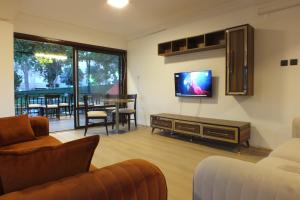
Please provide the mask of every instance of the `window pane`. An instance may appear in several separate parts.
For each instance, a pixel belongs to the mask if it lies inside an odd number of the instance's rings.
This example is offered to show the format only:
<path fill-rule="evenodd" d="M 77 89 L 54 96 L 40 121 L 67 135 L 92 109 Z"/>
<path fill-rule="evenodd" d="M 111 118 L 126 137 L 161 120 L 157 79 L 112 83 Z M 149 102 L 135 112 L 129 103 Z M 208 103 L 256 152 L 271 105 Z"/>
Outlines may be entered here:
<path fill-rule="evenodd" d="M 27 113 L 31 115 L 40 115 L 44 114 L 45 100 L 45 94 L 56 94 L 60 95 L 59 102 L 64 103 L 59 110 L 61 116 L 68 116 L 71 112 L 73 96 L 73 58 L 72 47 L 55 44 L 19 39 L 14 39 L 14 61 L 15 95 L 15 108 L 16 115 Z M 74 123 L 71 118 L 68 123 L 60 127 L 60 129 L 70 129 L 74 128 Z M 56 125 L 51 126 L 51 117 L 50 121 L 50 130 L 57 131 L 56 129 L 51 129 Z"/>
<path fill-rule="evenodd" d="M 71 92 L 71 88 L 73 84 L 72 69 L 72 47 L 69 47 L 61 45 L 47 43 L 32 41 L 20 39 L 15 39 L 14 58 L 15 63 L 14 67 L 15 73 L 15 88 L 16 92 L 23 93 L 28 93 L 35 94 L 33 93 L 56 92 L 60 93 L 64 92 Z"/>
<path fill-rule="evenodd" d="M 108 94 L 119 94 L 119 78 L 120 74 L 119 69 L 119 56 L 107 54 L 99 53 L 84 51 L 78 51 L 78 58 L 79 62 L 78 65 L 79 71 L 78 69 L 79 92 L 81 95 L 88 94 L 99 94 L 103 95 Z"/>

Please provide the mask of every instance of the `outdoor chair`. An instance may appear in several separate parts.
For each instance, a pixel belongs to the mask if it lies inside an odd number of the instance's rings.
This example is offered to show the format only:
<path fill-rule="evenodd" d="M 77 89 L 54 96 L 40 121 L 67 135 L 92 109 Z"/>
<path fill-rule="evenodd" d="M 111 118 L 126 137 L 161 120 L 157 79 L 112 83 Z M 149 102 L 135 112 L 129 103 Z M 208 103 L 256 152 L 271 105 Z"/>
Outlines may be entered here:
<path fill-rule="evenodd" d="M 26 95 L 15 95 L 15 111 L 16 115 L 21 115 L 25 113 L 26 111 Z"/>
<path fill-rule="evenodd" d="M 44 114 L 44 98 L 43 96 L 35 95 L 27 95 L 25 96 L 26 106 L 27 114 L 30 115 L 34 113 L 36 113 L 40 116 L 43 116 Z"/>
<path fill-rule="evenodd" d="M 60 109 L 63 109 L 66 116 L 69 115 L 71 118 L 72 114 L 72 110 L 73 94 L 71 93 L 69 93 L 65 95 L 60 98 L 60 102 L 59 105 Z"/>
<path fill-rule="evenodd" d="M 58 94 L 46 94 L 45 97 L 45 113 L 47 117 L 52 114 L 56 115 L 56 118 L 59 119 L 60 119 L 60 95 Z"/>

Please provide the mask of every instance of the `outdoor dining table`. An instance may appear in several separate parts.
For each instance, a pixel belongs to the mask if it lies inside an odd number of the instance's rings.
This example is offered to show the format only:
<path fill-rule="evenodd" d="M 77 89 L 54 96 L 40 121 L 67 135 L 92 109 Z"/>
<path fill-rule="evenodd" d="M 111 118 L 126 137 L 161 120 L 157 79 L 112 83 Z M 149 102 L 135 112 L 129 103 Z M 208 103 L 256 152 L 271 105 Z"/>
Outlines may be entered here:
<path fill-rule="evenodd" d="M 115 109 L 116 117 L 116 129 L 111 132 L 116 133 L 123 133 L 127 131 L 121 130 L 119 128 L 119 114 L 120 114 L 119 112 L 120 104 L 124 104 L 129 102 L 133 102 L 134 101 L 133 99 L 117 98 L 107 98 L 109 99 L 104 99 L 104 102 L 107 103 L 111 104 L 115 104 L 116 111 Z"/>

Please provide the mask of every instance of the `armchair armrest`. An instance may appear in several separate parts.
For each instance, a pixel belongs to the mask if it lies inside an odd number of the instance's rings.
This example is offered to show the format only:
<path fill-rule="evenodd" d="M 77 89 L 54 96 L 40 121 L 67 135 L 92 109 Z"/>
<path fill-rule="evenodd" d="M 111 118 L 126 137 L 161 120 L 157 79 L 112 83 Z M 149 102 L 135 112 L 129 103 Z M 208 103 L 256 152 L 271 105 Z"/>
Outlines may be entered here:
<path fill-rule="evenodd" d="M 262 167 L 252 163 L 224 157 L 212 156 L 202 161 L 196 169 L 193 181 L 193 199 L 196 200 L 274 200 L 272 199 L 281 200 L 293 200 L 300 199 L 300 193 L 299 189 L 300 181 L 300 174 L 296 173 L 292 173 L 269 166 Z"/>
<path fill-rule="evenodd" d="M 35 136 L 39 137 L 40 136 L 48 136 L 49 134 L 49 122 L 47 117 L 31 117 L 29 118 L 30 120 L 31 126 L 34 132 Z"/>
<path fill-rule="evenodd" d="M 130 160 L 119 163 L 91 172 L 85 173 L 51 182 L 42 185 L 29 188 L 21 191 L 10 193 L 0 196 L 0 200 L 37 200 L 41 199 L 46 200 L 81 200 L 85 199 L 92 200 L 134 200 L 167 200 L 167 188 L 164 176 L 157 166 L 143 160 Z"/>

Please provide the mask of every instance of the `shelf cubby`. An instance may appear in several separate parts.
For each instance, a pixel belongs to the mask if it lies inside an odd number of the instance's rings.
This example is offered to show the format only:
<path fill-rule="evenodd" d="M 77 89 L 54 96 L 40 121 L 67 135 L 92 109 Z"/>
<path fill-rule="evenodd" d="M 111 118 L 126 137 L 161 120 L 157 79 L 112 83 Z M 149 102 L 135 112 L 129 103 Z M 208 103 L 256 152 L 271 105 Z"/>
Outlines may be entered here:
<path fill-rule="evenodd" d="M 162 43 L 158 45 L 158 54 L 160 55 L 164 55 L 172 52 L 172 43 L 170 42 L 164 42 L 166 43 Z"/>
<path fill-rule="evenodd" d="M 223 30 L 221 31 L 220 31 L 209 33 L 205 35 L 205 46 L 210 46 L 221 45 L 225 45 L 225 31 Z"/>
<path fill-rule="evenodd" d="M 204 35 L 198 35 L 200 36 L 191 37 L 187 39 L 188 41 L 188 49 L 204 48 L 205 46 L 205 44 Z"/>
<path fill-rule="evenodd" d="M 186 51 L 187 49 L 187 39 L 182 39 L 178 40 L 172 41 L 172 52 Z"/>

